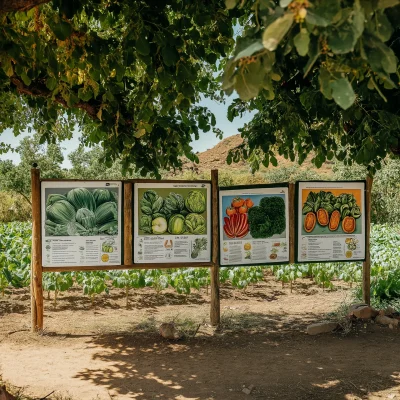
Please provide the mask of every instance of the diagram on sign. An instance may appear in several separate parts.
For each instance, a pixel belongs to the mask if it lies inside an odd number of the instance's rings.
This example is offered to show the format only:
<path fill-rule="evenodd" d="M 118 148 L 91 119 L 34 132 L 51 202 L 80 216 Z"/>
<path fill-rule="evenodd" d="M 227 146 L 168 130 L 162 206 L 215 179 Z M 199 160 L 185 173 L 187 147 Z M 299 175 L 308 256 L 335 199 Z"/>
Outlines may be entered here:
<path fill-rule="evenodd" d="M 183 183 L 143 183 L 135 185 L 134 222 L 134 234 L 135 238 L 134 253 L 135 262 L 157 262 L 155 263 L 210 261 L 211 257 L 211 234 L 210 223 L 211 219 L 210 204 L 210 184 L 200 183 Z"/>
<path fill-rule="evenodd" d="M 301 262 L 320 261 L 341 261 L 363 260 L 365 256 L 365 215 L 364 210 L 365 182 L 358 181 L 354 182 L 327 182 L 320 181 L 316 182 L 297 182 L 298 191 L 297 238 L 297 260 Z"/>
<path fill-rule="evenodd" d="M 221 259 L 221 265 L 231 265 L 280 262 L 288 261 L 288 191 L 287 187 L 270 187 L 266 186 L 261 188 L 253 188 L 249 186 L 240 188 L 228 188 L 220 189 L 220 205 Z"/>
<path fill-rule="evenodd" d="M 73 266 L 80 265 L 89 266 L 101 264 L 121 264 L 121 182 L 91 182 L 87 181 L 65 182 L 42 182 L 42 234 L 44 238 L 43 255 L 43 266 Z"/>

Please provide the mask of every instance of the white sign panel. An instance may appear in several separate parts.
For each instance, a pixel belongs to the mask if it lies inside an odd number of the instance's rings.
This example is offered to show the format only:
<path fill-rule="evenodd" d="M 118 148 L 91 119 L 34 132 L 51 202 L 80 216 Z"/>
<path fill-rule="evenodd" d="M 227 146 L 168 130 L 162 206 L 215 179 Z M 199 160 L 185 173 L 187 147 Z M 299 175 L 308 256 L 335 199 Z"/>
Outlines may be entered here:
<path fill-rule="evenodd" d="M 138 183 L 134 185 L 134 233 L 133 250 L 135 263 L 170 263 L 211 262 L 211 256 L 211 185 L 203 183 Z"/>
<path fill-rule="evenodd" d="M 43 266 L 49 267 L 64 266 L 90 266 L 117 265 L 121 264 L 121 239 L 122 227 L 121 208 L 122 182 L 88 181 L 55 181 L 41 182 L 41 192 L 42 254 Z"/>
<path fill-rule="evenodd" d="M 365 182 L 298 182 L 297 239 L 297 258 L 298 262 L 347 261 L 365 260 Z"/>
<path fill-rule="evenodd" d="M 221 188 L 219 194 L 220 242 L 220 265 L 236 265 L 269 264 L 289 262 L 289 230 L 288 187 L 265 187 L 259 188 L 246 187 L 240 188 Z"/>

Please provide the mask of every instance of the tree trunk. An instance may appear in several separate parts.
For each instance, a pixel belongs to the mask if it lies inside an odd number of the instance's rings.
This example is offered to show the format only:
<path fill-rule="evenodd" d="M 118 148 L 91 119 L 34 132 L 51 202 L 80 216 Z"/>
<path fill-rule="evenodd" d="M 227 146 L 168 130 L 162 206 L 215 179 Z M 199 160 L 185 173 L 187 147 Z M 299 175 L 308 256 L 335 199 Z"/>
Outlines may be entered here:
<path fill-rule="evenodd" d="M 41 4 L 50 2 L 50 0 L 0 0 L 0 14 L 3 13 L 13 12 L 20 11 L 27 11 Z"/>

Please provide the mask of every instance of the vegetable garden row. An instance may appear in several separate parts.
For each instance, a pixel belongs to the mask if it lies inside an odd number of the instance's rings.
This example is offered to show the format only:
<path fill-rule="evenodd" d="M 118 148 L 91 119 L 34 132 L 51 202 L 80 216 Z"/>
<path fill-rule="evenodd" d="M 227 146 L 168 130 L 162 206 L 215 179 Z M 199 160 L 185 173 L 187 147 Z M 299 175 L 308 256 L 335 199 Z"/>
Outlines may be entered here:
<path fill-rule="evenodd" d="M 83 292 L 93 301 L 96 295 L 104 292 L 108 293 L 114 287 L 124 289 L 128 298 L 130 291 L 136 288 L 152 287 L 158 294 L 169 287 L 181 294 L 189 294 L 192 290 L 207 289 L 210 282 L 210 269 L 189 267 L 177 269 L 125 270 L 83 272 L 53 272 L 43 274 L 43 289 L 56 301 L 58 293 L 69 289 L 74 285 L 82 288 Z M 226 282 L 236 288 L 244 290 L 250 285 L 262 280 L 266 270 L 270 270 L 282 284 L 290 283 L 301 277 L 309 277 L 324 288 L 332 288 L 334 280 L 341 280 L 351 283 L 359 283 L 362 279 L 362 262 L 350 263 L 319 263 L 276 265 L 272 266 L 220 267 L 219 278 L 221 283 Z M 383 300 L 400 297 L 400 225 L 373 225 L 371 232 L 371 297 Z M 7 289 L 25 287 L 30 285 L 31 241 L 31 223 L 16 223 L 0 224 L 0 290 L 4 296 Z"/>

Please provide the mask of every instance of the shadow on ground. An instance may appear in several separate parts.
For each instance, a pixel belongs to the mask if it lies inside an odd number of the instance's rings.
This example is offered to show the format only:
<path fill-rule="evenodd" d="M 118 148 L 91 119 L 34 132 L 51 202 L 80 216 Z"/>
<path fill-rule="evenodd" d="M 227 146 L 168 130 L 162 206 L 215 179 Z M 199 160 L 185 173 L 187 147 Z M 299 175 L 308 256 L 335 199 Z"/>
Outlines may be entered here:
<path fill-rule="evenodd" d="M 243 387 L 254 386 L 250 397 L 261 399 L 332 399 L 367 398 L 368 393 L 391 390 L 398 394 L 400 387 L 400 366 L 396 355 L 398 351 L 398 338 L 396 332 L 374 326 L 360 329 L 346 337 L 336 334 L 311 337 L 304 334 L 303 329 L 307 323 L 321 316 L 312 315 L 287 318 L 254 313 L 223 315 L 221 327 L 211 337 L 201 333 L 194 338 L 173 342 L 161 338 L 151 327 L 147 331 L 139 330 L 136 324 L 131 331 L 99 336 L 87 341 L 87 345 L 98 349 L 93 359 L 104 361 L 106 367 L 99 369 L 88 368 L 79 372 L 75 377 L 106 388 L 112 398 L 159 399 L 244 399 Z"/>

